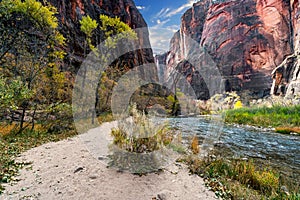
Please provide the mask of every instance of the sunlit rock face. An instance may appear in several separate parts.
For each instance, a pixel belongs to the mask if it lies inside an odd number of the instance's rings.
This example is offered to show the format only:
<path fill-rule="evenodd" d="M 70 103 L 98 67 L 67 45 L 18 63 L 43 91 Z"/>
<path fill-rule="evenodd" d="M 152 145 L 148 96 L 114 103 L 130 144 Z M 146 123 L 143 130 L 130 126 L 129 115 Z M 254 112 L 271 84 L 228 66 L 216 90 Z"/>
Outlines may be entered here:
<path fill-rule="evenodd" d="M 105 14 L 111 17 L 118 17 L 133 29 L 146 27 L 148 26 L 132 0 L 93 0 L 89 1 L 79 0 L 69 0 L 71 1 L 63 0 L 60 1 L 56 0 L 49 0 L 50 3 L 57 8 L 59 21 L 60 25 L 60 29 L 66 38 L 67 46 L 65 50 L 68 53 L 66 57 L 65 68 L 76 71 L 84 59 L 84 43 L 85 35 L 80 30 L 80 21 L 82 17 L 88 15 L 92 18 L 97 20 L 98 24 L 102 24 L 99 18 L 100 14 Z M 147 63 L 155 63 L 151 48 L 143 49 L 142 48 L 132 53 L 124 56 L 117 61 L 114 65 L 121 67 L 121 65 L 128 65 L 130 68 Z M 147 29 L 144 31 L 138 32 L 139 39 L 139 43 L 141 47 L 145 46 L 150 47 L 149 36 Z M 103 33 L 98 29 L 94 31 L 93 40 L 94 44 L 96 45 L 103 41 L 104 37 Z"/>
<path fill-rule="evenodd" d="M 170 52 L 166 62 L 166 70 L 175 69 L 177 64 L 186 58 L 188 61 L 191 54 L 195 54 L 193 47 L 186 38 L 191 38 L 199 44 L 200 54 L 206 52 L 214 62 L 222 76 L 224 85 L 225 91 L 235 90 L 240 91 L 250 90 L 259 97 L 267 94 L 271 87 L 272 83 L 271 72 L 283 61 L 285 57 L 293 53 L 293 45 L 295 42 L 293 35 L 293 25 L 292 21 L 290 2 L 285 0 L 258 0 L 228 1 L 220 3 L 212 3 L 208 1 L 202 1 L 197 3 L 182 16 L 181 28 L 179 32 L 174 35 L 170 45 Z M 201 86 L 194 85 L 193 87 L 199 90 Z M 200 99 L 204 97 L 198 96 Z M 206 65 L 203 67 L 210 67 Z"/>
<path fill-rule="evenodd" d="M 287 73 L 285 73 L 287 77 L 285 77 L 287 84 L 286 91 L 286 95 L 288 96 L 299 95 L 300 97 L 300 8 L 299 1 L 297 0 L 292 0 L 290 1 L 291 9 L 291 14 L 292 26 L 293 34 L 294 54 L 295 58 L 291 69 L 287 69 Z"/>
<path fill-rule="evenodd" d="M 248 0 L 246 1 L 238 1 L 221 4 L 213 6 L 209 9 L 202 37 L 200 44 L 205 47 L 216 62 L 223 75 L 228 78 L 233 90 L 242 90 L 247 89 L 256 91 L 268 89 L 271 85 L 271 78 L 270 74 L 273 69 L 282 62 L 285 56 L 291 54 L 291 37 L 289 17 L 289 4 L 284 3 L 284 1 L 259 1 Z"/>

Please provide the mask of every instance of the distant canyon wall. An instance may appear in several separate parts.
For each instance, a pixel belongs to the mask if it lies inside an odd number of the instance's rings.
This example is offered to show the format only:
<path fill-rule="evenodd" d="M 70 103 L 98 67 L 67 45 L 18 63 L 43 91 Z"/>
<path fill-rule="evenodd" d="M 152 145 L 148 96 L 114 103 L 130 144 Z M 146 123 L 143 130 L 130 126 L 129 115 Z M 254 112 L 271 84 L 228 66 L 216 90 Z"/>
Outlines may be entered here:
<path fill-rule="evenodd" d="M 199 69 L 191 64 L 189 66 L 185 63 L 194 57 L 190 56 L 195 54 L 197 50 L 199 55 L 205 53 L 213 60 L 223 78 L 222 82 L 225 91 L 248 91 L 256 97 L 261 97 L 269 93 L 273 82 L 271 72 L 283 62 L 286 57 L 292 54 L 300 52 L 300 38 L 299 4 L 298 0 L 286 1 L 288 0 L 257 0 L 229 1 L 218 3 L 213 3 L 209 0 L 205 0 L 194 4 L 193 7 L 185 12 L 181 19 L 181 27 L 171 40 L 169 52 L 162 56 L 156 56 L 156 60 L 162 65 L 165 64 L 165 70 L 161 77 L 165 77 L 165 81 L 170 78 L 172 70 L 177 70 L 183 73 L 192 85 L 199 99 L 206 99 L 210 96 L 214 95 L 215 91 L 209 90 L 202 81 L 199 81 Z M 290 74 L 286 81 L 292 84 L 291 80 L 299 80 L 299 66 L 295 64 L 289 72 Z M 194 48 L 193 44 L 190 42 L 190 38 L 198 43 L 198 47 Z M 207 64 L 201 67 L 209 67 Z M 166 58 L 164 62 L 162 58 Z"/>

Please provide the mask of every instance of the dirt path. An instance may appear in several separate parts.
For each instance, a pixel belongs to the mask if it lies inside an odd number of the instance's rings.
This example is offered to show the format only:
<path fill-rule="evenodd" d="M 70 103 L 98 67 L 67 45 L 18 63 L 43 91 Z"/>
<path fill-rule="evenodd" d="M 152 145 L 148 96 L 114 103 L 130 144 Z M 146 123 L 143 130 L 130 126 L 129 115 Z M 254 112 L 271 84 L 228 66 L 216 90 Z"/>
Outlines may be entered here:
<path fill-rule="evenodd" d="M 103 137 L 107 137 L 111 127 L 115 125 L 114 123 L 106 123 L 101 126 L 88 132 L 80 136 L 54 143 L 49 143 L 30 150 L 21 155 L 20 160 L 33 162 L 32 169 L 23 169 L 19 177 L 20 181 L 11 185 L 7 185 L 4 194 L 0 196 L 0 199 L 30 199 L 55 200 L 62 199 L 81 200 L 86 199 L 109 200 L 150 200 L 154 199 L 169 200 L 178 199 L 190 200 L 215 199 L 214 193 L 207 190 L 202 179 L 195 175 L 189 175 L 186 166 L 181 164 L 173 164 L 169 166 L 162 172 L 158 174 L 154 173 L 143 176 L 139 176 L 124 172 L 117 172 L 115 169 L 107 168 L 105 164 L 92 156 L 91 148 L 87 149 L 85 143 L 89 142 L 96 143 L 95 133 L 102 133 Z M 103 157 L 106 152 L 105 148 L 103 148 Z"/>

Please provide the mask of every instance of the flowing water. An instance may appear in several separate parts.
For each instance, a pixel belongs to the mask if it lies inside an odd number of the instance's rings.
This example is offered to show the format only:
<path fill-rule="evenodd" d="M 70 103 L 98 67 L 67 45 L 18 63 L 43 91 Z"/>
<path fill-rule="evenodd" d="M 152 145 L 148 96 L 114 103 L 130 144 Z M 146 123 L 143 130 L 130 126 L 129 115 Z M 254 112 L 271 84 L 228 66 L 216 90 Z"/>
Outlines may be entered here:
<path fill-rule="evenodd" d="M 249 158 L 253 158 L 254 160 L 258 160 L 275 168 L 281 172 L 295 178 L 296 180 L 300 178 L 300 136 L 292 135 L 284 135 L 276 133 L 270 130 L 266 130 L 243 126 L 229 125 L 217 123 L 208 117 L 190 117 L 188 118 L 174 118 L 168 119 L 170 125 L 175 128 L 181 130 L 183 138 L 186 142 L 191 135 L 197 135 L 199 139 L 200 143 L 211 141 L 213 142 L 212 146 L 219 152 L 221 152 L 221 156 L 227 157 L 228 156 L 248 159 Z"/>

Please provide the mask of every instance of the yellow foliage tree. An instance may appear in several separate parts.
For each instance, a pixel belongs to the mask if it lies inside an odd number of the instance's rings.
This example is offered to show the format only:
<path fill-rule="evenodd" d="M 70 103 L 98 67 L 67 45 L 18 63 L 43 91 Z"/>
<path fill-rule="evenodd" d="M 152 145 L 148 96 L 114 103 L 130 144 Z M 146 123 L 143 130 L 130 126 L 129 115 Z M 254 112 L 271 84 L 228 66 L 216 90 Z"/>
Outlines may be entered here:
<path fill-rule="evenodd" d="M 34 127 L 35 109 L 43 109 L 54 101 L 61 101 L 57 91 L 62 89 L 65 85 L 61 82 L 66 82 L 65 75 L 59 69 L 62 64 L 65 53 L 61 49 L 65 43 L 65 39 L 62 34 L 58 32 L 58 21 L 55 16 L 56 10 L 52 5 L 44 5 L 36 0 L 4 0 L 0 2 L 0 56 L 0 70 L 5 78 L 12 81 L 15 79 L 21 80 L 21 85 L 27 89 L 32 94 L 31 98 L 20 98 L 15 108 L 22 109 L 21 121 L 19 127 L 21 132 L 24 128 L 24 121 L 26 110 L 34 110 L 32 117 L 32 125 Z"/>

